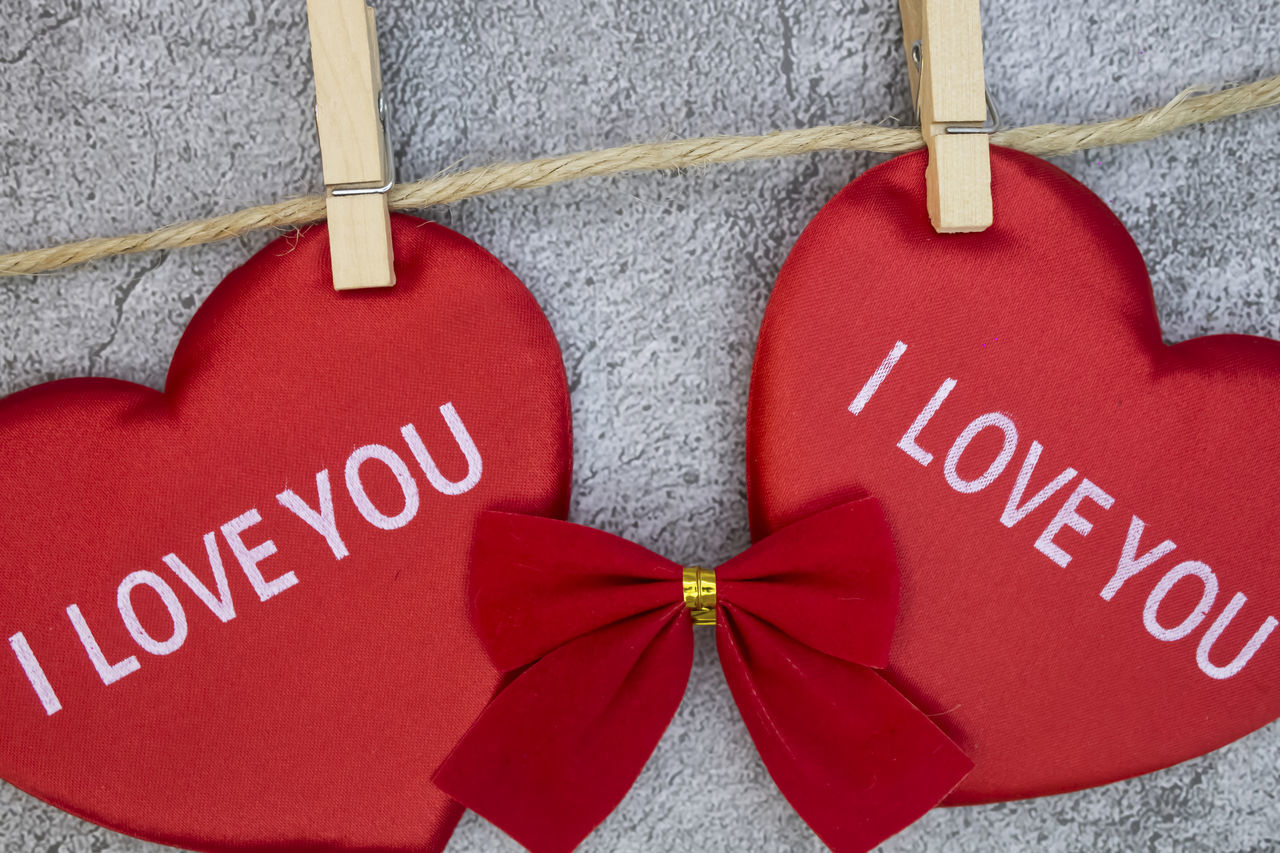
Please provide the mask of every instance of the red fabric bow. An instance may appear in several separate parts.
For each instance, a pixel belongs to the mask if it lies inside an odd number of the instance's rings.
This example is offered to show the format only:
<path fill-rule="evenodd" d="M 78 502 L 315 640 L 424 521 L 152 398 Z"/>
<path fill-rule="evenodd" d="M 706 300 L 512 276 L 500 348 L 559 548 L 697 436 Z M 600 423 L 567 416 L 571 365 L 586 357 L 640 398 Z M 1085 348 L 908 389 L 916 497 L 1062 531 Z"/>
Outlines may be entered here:
<path fill-rule="evenodd" d="M 505 513 L 482 514 L 472 557 L 474 618 L 482 641 L 501 670 L 520 671 L 495 698 L 435 775 L 436 785 L 537 853 L 572 850 L 617 806 L 639 774 L 677 709 L 690 676 L 693 654 L 692 618 L 683 598 L 682 567 L 614 535 L 554 519 Z M 825 511 L 783 528 L 717 569 L 717 647 L 729 686 L 771 776 L 800 815 L 832 849 L 866 851 L 913 822 L 950 792 L 973 764 L 926 716 L 871 669 L 885 666 L 896 614 L 898 582 L 890 534 L 878 503 L 866 498 Z"/>

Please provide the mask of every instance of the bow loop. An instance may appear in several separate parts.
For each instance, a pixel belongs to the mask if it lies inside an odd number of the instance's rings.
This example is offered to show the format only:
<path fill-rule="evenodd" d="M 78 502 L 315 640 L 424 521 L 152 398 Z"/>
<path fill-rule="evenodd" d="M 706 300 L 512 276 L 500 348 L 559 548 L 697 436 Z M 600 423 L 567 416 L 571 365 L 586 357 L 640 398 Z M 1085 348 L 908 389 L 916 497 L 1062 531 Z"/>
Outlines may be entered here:
<path fill-rule="evenodd" d="M 625 539 L 588 527 L 555 519 L 504 512 L 485 512 L 477 523 L 471 561 L 470 594 L 475 628 L 495 664 L 505 672 L 523 667 L 568 641 L 638 614 L 663 609 L 681 600 L 681 567 Z"/>
<path fill-rule="evenodd" d="M 879 503 L 868 498 L 846 503 L 809 516 L 775 532 L 715 570 L 722 605 L 743 610 L 814 649 L 843 660 L 882 669 L 887 662 L 898 607 L 898 576 L 891 535 Z"/>

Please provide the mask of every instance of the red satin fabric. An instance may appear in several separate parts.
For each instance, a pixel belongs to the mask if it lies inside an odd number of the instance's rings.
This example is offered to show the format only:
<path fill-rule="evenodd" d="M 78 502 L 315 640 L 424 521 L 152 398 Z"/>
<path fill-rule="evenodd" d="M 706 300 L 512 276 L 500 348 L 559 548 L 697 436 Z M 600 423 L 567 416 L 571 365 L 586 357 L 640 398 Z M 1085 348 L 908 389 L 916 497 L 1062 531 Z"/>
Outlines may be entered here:
<path fill-rule="evenodd" d="M 692 621 L 681 597 L 681 567 L 621 538 L 588 528 L 533 516 L 488 512 L 479 521 L 472 565 L 476 625 L 485 645 L 501 668 L 520 672 L 492 702 L 434 777 L 437 785 L 538 853 L 571 850 L 616 807 L 637 777 L 679 705 L 693 664 Z M 968 759 L 922 714 L 870 669 L 886 661 L 898 596 L 891 543 L 878 505 L 865 499 L 800 520 L 718 568 L 717 642 L 728 682 L 769 771 L 792 805 L 831 848 L 844 851 L 866 851 L 906 826 L 942 799 L 972 766 Z"/>
<path fill-rule="evenodd" d="M 571 448 L 568 394 L 558 344 L 531 294 L 503 265 L 476 244 L 440 226 L 397 214 L 393 219 L 398 284 L 384 291 L 334 292 L 326 231 L 318 226 L 277 239 L 215 289 L 178 343 L 165 393 L 110 379 L 71 379 L 31 389 L 0 402 L 0 777 L 80 817 L 148 840 L 199 851 L 434 851 L 443 849 L 462 810 L 430 782 L 430 775 L 492 696 L 500 675 L 472 630 L 466 593 L 472 526 L 486 508 L 563 515 L 568 502 Z M 358 510 L 343 471 L 354 450 L 375 443 L 396 454 L 416 488 L 417 510 L 396 529 L 375 528 Z M 186 639 L 166 655 L 148 653 L 130 636 L 118 607 L 118 586 L 135 571 L 149 571 L 170 590 L 186 619 Z M 484 470 L 466 493 L 444 494 L 429 482 L 400 431 L 412 423 L 443 477 L 458 482 L 471 469 L 439 410 L 450 402 L 475 445 Z M 262 519 L 242 532 L 246 546 L 276 546 L 258 565 L 268 582 L 293 573 L 297 583 L 261 601 L 220 527 L 253 507 Z M 317 509 L 319 471 L 327 471 L 334 519 L 347 555 L 337 558 L 325 539 L 276 499 L 288 489 Z M 161 558 L 173 553 L 217 601 L 220 592 L 202 537 L 213 532 L 235 616 L 223 622 Z M 77 604 L 110 664 L 135 656 L 141 668 L 107 686 L 98 675 L 65 610 Z M 373 458 L 358 468 L 368 499 L 386 515 L 398 515 L 407 501 L 387 465 Z M 139 585 L 130 597 L 141 625 L 159 641 L 175 632 L 170 612 L 153 589 Z M 48 715 L 9 644 L 20 632 L 38 659 L 62 708 Z"/>
<path fill-rule="evenodd" d="M 977 766 L 947 801 L 959 804 L 1052 794 L 1149 772 L 1212 750 L 1280 716 L 1280 631 L 1270 634 L 1238 673 L 1209 675 L 1204 664 L 1227 667 L 1280 612 L 1276 543 L 1280 520 L 1275 474 L 1280 452 L 1280 342 L 1237 334 L 1164 345 L 1144 261 L 1129 234 L 1102 200 L 1050 162 L 994 146 L 991 155 L 994 226 L 978 234 L 937 234 L 926 216 L 924 152 L 903 155 L 863 174 L 830 202 L 803 233 L 783 268 L 764 318 L 754 368 L 747 426 L 748 491 L 754 535 L 763 537 L 822 508 L 868 493 L 880 500 L 894 534 L 902 580 L 901 611 L 886 677 L 964 747 Z M 849 408 L 899 341 L 907 348 L 859 414 Z M 1113 503 L 1084 498 L 1076 516 L 1062 515 L 1086 480 Z M 1177 547 L 1138 569 L 1133 563 L 1165 542 Z M 956 384 L 930 417 L 926 407 L 948 379 Z M 1103 594 L 1121 569 L 1135 572 L 1112 594 Z M 1136 517 L 1145 524 L 1134 549 L 1125 548 Z M 988 424 L 964 446 L 965 430 L 986 416 Z M 1232 618 L 1229 609 L 1237 594 L 1248 598 Z M 1047 555 L 1046 530 L 1062 563 Z M 1034 508 L 1028 505 L 1045 488 L 1053 492 Z M 1155 635 L 1185 623 L 1186 632 Z"/>

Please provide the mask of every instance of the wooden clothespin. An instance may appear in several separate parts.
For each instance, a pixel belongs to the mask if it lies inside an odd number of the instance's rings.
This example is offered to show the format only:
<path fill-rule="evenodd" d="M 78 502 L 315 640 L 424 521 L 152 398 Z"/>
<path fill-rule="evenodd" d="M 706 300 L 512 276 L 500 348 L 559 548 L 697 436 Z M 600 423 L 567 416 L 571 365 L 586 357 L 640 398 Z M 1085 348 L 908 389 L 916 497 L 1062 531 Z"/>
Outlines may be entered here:
<path fill-rule="evenodd" d="M 387 194 L 394 181 L 389 146 L 385 106 L 381 92 L 381 78 L 374 12 L 361 0 L 307 0 L 307 6 L 316 94 L 316 118 L 322 158 L 334 286 L 338 290 L 393 286 L 395 280 L 391 231 Z"/>
<path fill-rule="evenodd" d="M 926 176 L 929 215 L 935 230 L 941 233 L 970 232 L 985 230 L 993 221 L 990 168 L 989 135 L 994 129 L 995 115 L 988 121 L 988 98 L 984 79 L 982 38 L 978 0 L 899 0 L 912 90 L 915 94 L 917 115 L 930 154 Z"/>

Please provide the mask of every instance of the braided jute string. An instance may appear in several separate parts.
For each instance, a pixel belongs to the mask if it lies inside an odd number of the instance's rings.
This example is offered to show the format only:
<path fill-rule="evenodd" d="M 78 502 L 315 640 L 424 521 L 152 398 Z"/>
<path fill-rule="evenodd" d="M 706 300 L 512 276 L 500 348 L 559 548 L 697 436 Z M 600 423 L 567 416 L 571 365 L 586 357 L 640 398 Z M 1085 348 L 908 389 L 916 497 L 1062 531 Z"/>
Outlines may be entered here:
<path fill-rule="evenodd" d="M 920 130 L 854 123 L 776 132 L 757 136 L 707 137 L 631 145 L 513 163 L 499 163 L 394 186 L 388 195 L 391 208 L 398 210 L 422 209 L 508 189 L 530 189 L 567 181 L 630 172 L 685 169 L 705 165 L 837 150 L 858 150 L 896 154 L 923 146 Z M 1277 76 L 1211 93 L 1189 88 L 1164 106 L 1127 117 L 1083 125 L 1045 124 L 1001 131 L 993 135 L 992 142 L 1042 156 L 1062 155 L 1088 149 L 1147 140 L 1184 127 L 1280 104 L 1280 80 Z M 186 247 L 228 239 L 262 228 L 291 228 L 325 218 L 324 196 L 316 195 L 254 207 L 206 219 L 165 226 L 150 232 L 117 237 L 95 238 L 53 247 L 0 255 L 0 276 L 29 275 L 118 255 Z"/>

